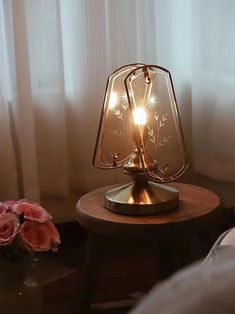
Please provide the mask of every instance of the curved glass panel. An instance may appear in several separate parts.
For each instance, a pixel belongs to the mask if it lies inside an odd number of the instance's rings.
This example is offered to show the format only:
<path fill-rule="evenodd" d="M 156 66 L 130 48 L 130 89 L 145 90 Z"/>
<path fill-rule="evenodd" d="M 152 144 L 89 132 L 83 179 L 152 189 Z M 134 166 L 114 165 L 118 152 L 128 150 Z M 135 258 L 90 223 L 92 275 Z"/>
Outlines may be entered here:
<path fill-rule="evenodd" d="M 182 132 L 173 86 L 170 74 L 167 70 L 160 67 L 147 65 L 140 67 L 129 74 L 125 80 L 125 84 L 128 95 L 130 95 L 129 100 L 132 113 L 132 117 L 136 130 L 135 142 L 137 147 L 141 153 L 142 157 L 142 164 L 149 179 L 158 182 L 169 182 L 180 176 L 187 167 Z"/>
<path fill-rule="evenodd" d="M 135 147 L 132 137 L 131 118 L 131 114 L 124 82 L 128 74 L 138 67 L 144 64 L 129 64 L 117 70 L 110 75 L 108 79 L 105 95 L 102 113 L 98 135 L 94 157 L 93 164 L 97 167 L 105 169 L 110 169 L 122 166 L 124 162 L 130 155 L 133 151 Z"/>

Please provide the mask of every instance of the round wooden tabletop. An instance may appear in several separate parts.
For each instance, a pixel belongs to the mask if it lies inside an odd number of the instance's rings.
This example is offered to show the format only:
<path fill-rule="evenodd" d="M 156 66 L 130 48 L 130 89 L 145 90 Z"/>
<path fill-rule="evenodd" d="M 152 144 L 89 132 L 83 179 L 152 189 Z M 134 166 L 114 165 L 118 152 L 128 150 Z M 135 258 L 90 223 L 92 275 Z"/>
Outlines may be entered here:
<path fill-rule="evenodd" d="M 204 188 L 198 186 L 174 182 L 169 185 L 178 190 L 180 199 L 179 206 L 176 210 L 162 214 L 147 216 L 128 216 L 117 214 L 106 209 L 104 205 L 105 201 L 104 196 L 106 191 L 118 186 L 119 185 L 112 185 L 101 188 L 88 193 L 79 199 L 76 208 L 76 218 L 80 224 L 92 232 L 115 235 L 123 235 L 136 233 L 145 233 L 149 230 L 160 232 L 167 229 L 176 227 L 189 226 L 196 222 L 200 221 L 202 223 L 215 216 L 220 206 L 220 199 L 216 194 Z"/>

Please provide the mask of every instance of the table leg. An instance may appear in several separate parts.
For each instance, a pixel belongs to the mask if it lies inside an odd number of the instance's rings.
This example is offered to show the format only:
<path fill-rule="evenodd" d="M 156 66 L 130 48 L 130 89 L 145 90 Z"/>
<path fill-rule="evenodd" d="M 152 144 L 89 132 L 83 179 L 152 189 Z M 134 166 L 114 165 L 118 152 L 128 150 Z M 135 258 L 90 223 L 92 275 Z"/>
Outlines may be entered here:
<path fill-rule="evenodd" d="M 190 234 L 185 235 L 178 233 L 180 234 L 170 236 L 169 238 L 163 240 L 158 243 L 157 248 L 157 274 L 159 279 L 163 279 L 167 277 L 176 271 L 185 266 L 191 263 L 194 259 L 191 251 L 192 239 Z"/>
<path fill-rule="evenodd" d="M 72 314 L 91 314 L 91 305 L 93 288 L 98 274 L 100 264 L 101 254 L 101 247 L 102 249 L 101 242 L 102 242 L 100 236 L 95 234 L 89 233 L 87 238 L 84 269 L 82 281 L 78 279 L 78 281 L 75 298 L 72 308 Z"/>

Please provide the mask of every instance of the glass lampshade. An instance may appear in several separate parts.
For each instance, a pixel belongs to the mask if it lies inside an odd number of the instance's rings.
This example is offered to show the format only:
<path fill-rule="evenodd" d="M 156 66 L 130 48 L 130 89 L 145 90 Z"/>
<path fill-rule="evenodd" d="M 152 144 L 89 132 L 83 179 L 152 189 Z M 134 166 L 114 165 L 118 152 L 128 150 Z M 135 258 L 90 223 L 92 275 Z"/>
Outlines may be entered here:
<path fill-rule="evenodd" d="M 147 178 L 156 182 L 169 182 L 174 180 L 182 174 L 187 166 L 180 120 L 171 76 L 169 71 L 161 67 L 154 65 L 132 64 L 123 67 L 112 73 L 108 79 L 100 125 L 94 158 L 94 165 L 100 168 L 107 169 L 111 169 L 123 166 L 124 162 L 129 158 L 136 148 L 139 152 L 143 170 Z"/>
<path fill-rule="evenodd" d="M 96 167 L 103 169 L 109 169 L 121 167 L 126 159 L 131 155 L 135 147 L 135 145 L 132 139 L 132 120 L 130 106 L 129 106 L 127 93 L 124 82 L 129 73 L 141 66 L 144 66 L 141 64 L 131 64 L 122 67 L 111 74 L 108 79 L 106 89 L 102 112 L 96 146 L 93 162 Z"/>

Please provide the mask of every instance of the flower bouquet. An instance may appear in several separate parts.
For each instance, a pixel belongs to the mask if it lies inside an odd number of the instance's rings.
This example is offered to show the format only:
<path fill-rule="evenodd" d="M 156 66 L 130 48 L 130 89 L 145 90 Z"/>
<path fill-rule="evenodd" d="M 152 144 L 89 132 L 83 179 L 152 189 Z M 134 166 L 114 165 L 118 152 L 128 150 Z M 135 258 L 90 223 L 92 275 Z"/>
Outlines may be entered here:
<path fill-rule="evenodd" d="M 58 232 L 52 221 L 52 216 L 42 207 L 38 204 L 24 200 L 20 200 L 18 201 L 8 201 L 0 203 L 0 261 L 7 262 L 7 261 L 14 262 L 20 261 L 30 254 L 27 253 L 42 252 L 51 250 L 56 252 L 60 243 L 60 237 Z"/>

